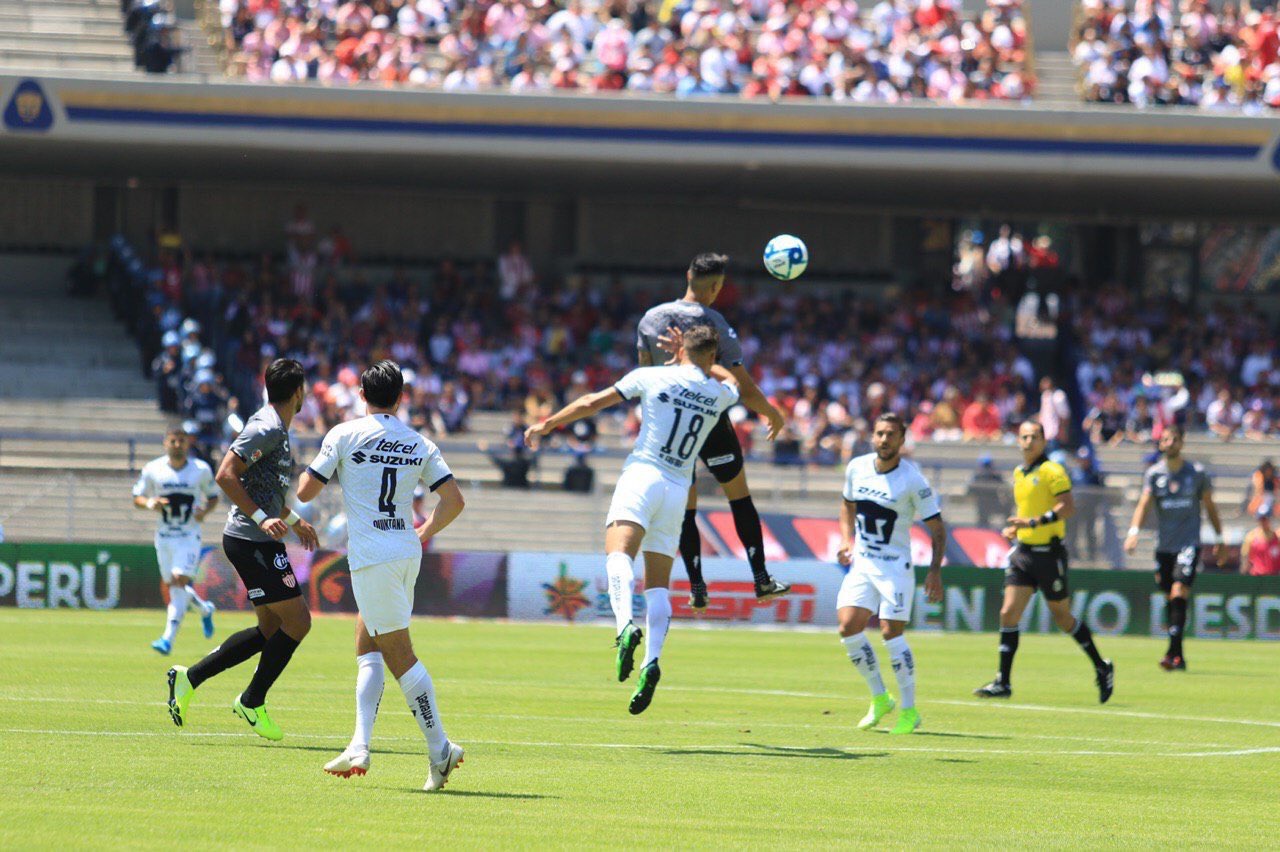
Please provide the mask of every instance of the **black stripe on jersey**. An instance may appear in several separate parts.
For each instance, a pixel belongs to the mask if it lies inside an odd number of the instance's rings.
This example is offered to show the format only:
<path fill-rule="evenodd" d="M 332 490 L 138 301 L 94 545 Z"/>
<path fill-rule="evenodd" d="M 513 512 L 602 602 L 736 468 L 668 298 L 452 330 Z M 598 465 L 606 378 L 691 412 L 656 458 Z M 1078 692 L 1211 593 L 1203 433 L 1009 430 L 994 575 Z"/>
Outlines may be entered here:
<path fill-rule="evenodd" d="M 628 402 L 632 400 L 624 394 L 615 384 L 612 389 L 619 394 L 622 400 Z"/>
<path fill-rule="evenodd" d="M 312 467 L 308 466 L 305 471 L 315 478 L 326 484 L 329 482 L 329 478 L 326 477 L 320 474 L 316 471 Z"/>
<path fill-rule="evenodd" d="M 932 520 L 941 518 L 941 511 L 933 515 L 926 518 L 922 518 L 921 521 L 926 523 Z"/>
<path fill-rule="evenodd" d="M 453 474 L 448 474 L 430 486 L 429 489 L 432 493 L 447 482 L 455 478 Z"/>

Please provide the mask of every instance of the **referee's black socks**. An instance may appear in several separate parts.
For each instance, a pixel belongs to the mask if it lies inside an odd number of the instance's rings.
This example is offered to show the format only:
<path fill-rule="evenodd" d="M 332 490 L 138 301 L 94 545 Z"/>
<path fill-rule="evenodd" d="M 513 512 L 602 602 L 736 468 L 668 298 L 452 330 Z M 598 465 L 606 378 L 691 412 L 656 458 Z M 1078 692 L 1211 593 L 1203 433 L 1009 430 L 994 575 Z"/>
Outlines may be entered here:
<path fill-rule="evenodd" d="M 1094 645 L 1091 630 L 1083 621 L 1077 618 L 1075 626 L 1071 632 L 1072 636 L 1089 657 L 1095 668 L 1101 668 L 1105 662 Z"/>
<path fill-rule="evenodd" d="M 1183 656 L 1183 636 L 1185 627 L 1188 601 L 1186 598 L 1173 597 L 1169 601 L 1168 607 L 1169 619 L 1168 634 L 1169 638 L 1168 655 L 1173 656 Z"/>
<path fill-rule="evenodd" d="M 999 666 L 1000 681 L 1007 686 L 1010 682 L 1013 660 L 1019 644 L 1020 634 L 1019 628 L 1016 626 L 1007 628 L 1003 627 L 1000 629 Z"/>
<path fill-rule="evenodd" d="M 187 675 L 194 689 L 210 678 L 251 658 L 262 650 L 266 641 L 258 627 L 254 626 L 240 631 L 229 637 L 205 657 L 189 668 Z"/>
<path fill-rule="evenodd" d="M 765 560 L 763 535 L 761 521 L 751 496 L 729 502 L 737 534 L 747 554 L 755 584 L 763 584 L 768 582 L 769 578 Z"/>
<path fill-rule="evenodd" d="M 701 538 L 696 522 L 697 509 L 686 509 L 679 542 L 679 551 L 686 568 L 687 575 L 691 586 L 704 585 L 701 563 Z"/>

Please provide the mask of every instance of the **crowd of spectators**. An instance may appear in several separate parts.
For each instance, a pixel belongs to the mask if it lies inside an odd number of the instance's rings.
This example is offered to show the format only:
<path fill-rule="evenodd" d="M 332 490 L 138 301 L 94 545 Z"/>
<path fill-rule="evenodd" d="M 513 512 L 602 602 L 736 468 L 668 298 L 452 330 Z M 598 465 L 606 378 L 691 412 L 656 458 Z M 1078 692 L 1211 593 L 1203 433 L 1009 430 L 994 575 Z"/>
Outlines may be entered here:
<path fill-rule="evenodd" d="M 1024 99 L 1034 86 L 1025 69 L 1028 34 L 1020 0 L 986 0 L 976 18 L 964 18 L 960 0 L 728 0 L 322 0 L 220 0 L 230 74 L 278 82 L 313 80 L 334 85 L 370 81 L 455 91 L 508 90 L 632 91 L 668 94 L 755 97 L 822 97 L 858 101 Z"/>
<path fill-rule="evenodd" d="M 118 240 L 106 273 L 119 313 L 130 320 L 143 345 L 144 367 L 156 380 L 161 408 L 182 415 L 210 444 L 233 417 L 260 405 L 262 369 L 273 357 L 292 356 L 305 364 L 313 389 L 296 424 L 316 435 L 358 411 L 357 377 L 364 364 L 388 356 L 404 366 L 408 383 L 403 415 L 414 427 L 439 437 L 466 431 L 472 410 L 516 411 L 516 423 L 537 421 L 568 399 L 608 384 L 635 365 L 634 330 L 639 316 L 652 304 L 680 296 L 678 281 L 658 289 L 575 275 L 554 282 L 541 279 L 517 242 L 493 262 L 441 262 L 433 268 L 372 276 L 353 262 L 353 248 L 337 227 L 322 236 L 301 206 L 282 231 L 283 256 L 234 263 L 185 252 L 177 235 L 159 234 L 152 262 L 145 262 Z M 729 281 L 717 305 L 737 326 L 747 363 L 762 388 L 788 415 L 788 425 L 770 452 L 779 463 L 836 464 L 868 448 L 868 425 L 885 409 L 907 414 L 911 441 L 1009 441 L 1021 420 L 1038 415 L 1055 443 L 1074 447 L 1072 406 L 1065 391 L 1037 373 L 1013 338 L 1015 304 L 999 288 L 892 291 L 880 299 L 860 298 L 854 290 L 818 295 L 794 288 L 742 288 Z M 1280 434 L 1280 357 L 1269 321 L 1249 306 L 1190 311 L 1171 300 L 1142 299 L 1119 285 L 1077 293 L 1067 286 L 1060 299 L 1077 305 L 1071 314 L 1082 353 L 1076 374 L 1086 410 L 1084 424 L 1096 444 L 1149 443 L 1172 421 L 1230 440 L 1273 439 Z M 731 413 L 748 450 L 763 450 L 755 417 L 740 408 Z M 592 434 L 565 437 L 583 455 L 597 440 Z M 619 412 L 618 431 L 635 434 L 635 412 Z"/>
<path fill-rule="evenodd" d="M 1257 113 L 1280 107 L 1280 24 L 1275 0 L 1225 0 L 1149 0 L 1084 0 L 1074 46 L 1074 58 L 1082 73 L 1086 100 L 1147 106 L 1172 104 Z"/>

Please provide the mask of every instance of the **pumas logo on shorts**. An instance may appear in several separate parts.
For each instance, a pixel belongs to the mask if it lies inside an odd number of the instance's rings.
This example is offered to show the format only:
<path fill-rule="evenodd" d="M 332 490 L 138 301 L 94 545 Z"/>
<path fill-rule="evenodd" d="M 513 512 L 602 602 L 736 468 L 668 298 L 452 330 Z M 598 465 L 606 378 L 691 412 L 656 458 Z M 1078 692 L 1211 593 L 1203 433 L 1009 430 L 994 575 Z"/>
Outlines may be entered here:
<path fill-rule="evenodd" d="M 275 555 L 273 562 L 277 570 L 286 571 L 290 570 L 290 565 L 287 554 L 283 553 L 279 553 Z"/>

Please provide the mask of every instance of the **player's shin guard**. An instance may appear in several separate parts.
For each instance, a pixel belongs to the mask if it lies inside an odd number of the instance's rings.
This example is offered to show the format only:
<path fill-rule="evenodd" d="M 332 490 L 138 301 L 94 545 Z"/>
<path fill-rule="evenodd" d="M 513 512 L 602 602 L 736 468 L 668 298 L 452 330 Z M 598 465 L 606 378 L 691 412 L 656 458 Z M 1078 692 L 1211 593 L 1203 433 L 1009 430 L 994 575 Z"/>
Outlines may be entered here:
<path fill-rule="evenodd" d="M 1168 614 L 1169 624 L 1168 628 L 1169 644 L 1167 653 L 1171 656 L 1179 657 L 1183 655 L 1183 636 L 1185 627 L 1188 601 L 1184 598 L 1173 597 L 1168 601 Z"/>
<path fill-rule="evenodd" d="M 749 496 L 729 502 L 733 518 L 736 532 L 747 555 L 755 582 L 759 584 L 766 583 L 769 577 L 765 562 L 763 533 L 760 518 L 752 498 Z"/>
<path fill-rule="evenodd" d="M 692 587 L 705 583 L 702 572 L 701 557 L 701 537 L 696 523 L 697 509 L 686 509 L 679 542 L 679 552 L 685 566 L 688 579 Z"/>
<path fill-rule="evenodd" d="M 384 661 L 382 653 L 374 651 L 357 657 L 356 706 L 356 719 L 354 732 L 349 749 L 359 751 L 369 751 L 372 731 L 385 685 Z"/>
<path fill-rule="evenodd" d="M 672 610 L 668 589 L 663 587 L 647 588 L 644 592 L 647 612 L 646 617 L 646 652 L 643 664 L 645 667 L 660 657 L 672 616 Z"/>
<path fill-rule="evenodd" d="M 170 642 L 175 638 L 186 611 L 188 600 L 187 591 L 180 585 L 169 586 L 169 603 L 167 609 L 167 618 L 166 627 L 162 638 Z"/>
<path fill-rule="evenodd" d="M 408 706 L 428 744 L 429 757 L 432 762 L 439 762 L 447 753 L 448 741 L 439 714 L 432 681 L 425 668 L 419 660 L 400 678 L 399 685 L 406 699 Z"/>
<path fill-rule="evenodd" d="M 850 636 L 841 638 L 850 661 L 867 682 L 873 697 L 881 695 L 886 692 L 882 676 L 874 650 L 864 633 L 860 633 Z"/>
<path fill-rule="evenodd" d="M 904 709 L 914 708 L 915 704 L 915 676 L 914 659 L 905 636 L 898 636 L 885 642 L 886 647 L 889 652 L 892 666 L 899 689 L 899 706 Z"/>
<path fill-rule="evenodd" d="M 627 624 L 632 621 L 634 571 L 632 559 L 625 552 L 615 552 L 606 556 L 606 569 L 608 577 L 609 598 L 616 622 L 616 631 L 620 634 Z"/>
<path fill-rule="evenodd" d="M 1014 657 L 1018 648 L 1020 637 L 1019 627 L 1001 627 L 999 635 L 1000 640 L 999 649 L 999 677 L 1001 682 L 1006 685 L 1011 684 L 1011 671 Z"/>
<path fill-rule="evenodd" d="M 1094 644 L 1091 629 L 1082 621 L 1077 618 L 1075 627 L 1071 630 L 1071 635 L 1089 657 L 1095 668 L 1100 668 L 1104 665 L 1104 661 Z"/>

